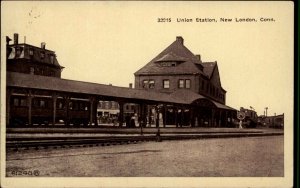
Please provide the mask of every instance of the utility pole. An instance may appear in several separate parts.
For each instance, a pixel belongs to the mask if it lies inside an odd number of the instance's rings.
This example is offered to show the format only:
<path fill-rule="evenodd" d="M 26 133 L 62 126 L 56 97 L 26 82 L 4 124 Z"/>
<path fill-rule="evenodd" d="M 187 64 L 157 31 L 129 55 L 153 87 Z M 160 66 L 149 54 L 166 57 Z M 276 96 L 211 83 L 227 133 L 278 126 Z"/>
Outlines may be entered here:
<path fill-rule="evenodd" d="M 266 111 L 266 116 L 267 118 L 267 113 L 268 107 L 265 107 Z"/>

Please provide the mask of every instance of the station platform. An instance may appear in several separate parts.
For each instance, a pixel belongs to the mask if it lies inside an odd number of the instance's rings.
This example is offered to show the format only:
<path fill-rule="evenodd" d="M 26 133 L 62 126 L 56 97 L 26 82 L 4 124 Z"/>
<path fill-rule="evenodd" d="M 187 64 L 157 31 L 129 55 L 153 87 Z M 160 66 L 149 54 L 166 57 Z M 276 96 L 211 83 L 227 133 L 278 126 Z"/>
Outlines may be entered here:
<path fill-rule="evenodd" d="M 50 128 L 8 128 L 6 131 L 6 137 L 8 141 L 17 140 L 39 140 L 52 139 L 92 139 L 124 137 L 136 137 L 145 136 L 151 137 L 156 136 L 159 129 L 159 135 L 163 137 L 182 138 L 194 137 L 205 138 L 231 137 L 254 136 L 261 136 L 280 135 L 284 134 L 282 129 L 272 129 L 268 128 L 252 129 L 226 128 L 205 128 L 199 127 L 193 128 L 189 127 L 181 128 L 125 128 L 110 127 L 102 128 L 56 128 L 52 127 Z"/>

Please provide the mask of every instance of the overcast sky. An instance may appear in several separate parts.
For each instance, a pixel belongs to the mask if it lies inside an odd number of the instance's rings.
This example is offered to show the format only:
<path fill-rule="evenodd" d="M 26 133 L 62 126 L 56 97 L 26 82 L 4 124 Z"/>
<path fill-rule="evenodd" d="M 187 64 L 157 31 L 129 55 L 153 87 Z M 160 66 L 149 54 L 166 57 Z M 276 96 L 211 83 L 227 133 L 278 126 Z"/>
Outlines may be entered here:
<path fill-rule="evenodd" d="M 142 67 L 174 41 L 177 36 L 183 36 L 185 46 L 195 54 L 201 54 L 202 61 L 217 61 L 223 88 L 227 91 L 226 100 L 227 105 L 238 109 L 242 106 L 247 108 L 252 107 L 262 116 L 265 107 L 269 108 L 268 115 L 284 113 L 291 117 L 293 103 L 293 2 L 114 2 L 39 2 L 25 2 L 16 1 L 12 2 L 2 2 L 1 17 L 2 42 L 6 42 L 3 38 L 7 35 L 13 38 L 13 33 L 19 33 L 19 42 L 23 42 L 26 35 L 26 43 L 39 46 L 41 42 L 46 42 L 46 48 L 55 51 L 60 65 L 65 67 L 62 73 L 62 78 L 107 84 L 127 87 L 129 83 L 134 83 L 134 72 Z M 238 22 L 224 23 L 220 22 L 220 18 L 255 18 L 258 22 Z M 195 18 L 214 18 L 219 22 L 197 23 Z M 176 18 L 193 18 L 193 23 L 178 23 Z M 160 23 L 157 18 L 171 18 L 171 22 Z M 271 22 L 260 22 L 261 17 L 275 19 Z"/>

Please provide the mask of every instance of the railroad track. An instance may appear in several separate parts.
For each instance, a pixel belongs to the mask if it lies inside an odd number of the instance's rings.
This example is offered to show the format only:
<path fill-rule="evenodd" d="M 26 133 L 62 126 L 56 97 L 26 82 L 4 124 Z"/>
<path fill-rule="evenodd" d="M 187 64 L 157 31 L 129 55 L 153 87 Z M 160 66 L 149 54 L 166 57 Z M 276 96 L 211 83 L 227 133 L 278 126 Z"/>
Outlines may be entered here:
<path fill-rule="evenodd" d="M 41 138 L 43 137 L 38 138 L 24 139 L 20 138 L 16 139 L 11 138 L 7 139 L 6 146 L 7 150 L 31 149 L 39 149 L 56 148 L 61 147 L 59 148 L 75 147 L 77 146 L 82 147 L 105 146 L 115 145 L 134 144 L 142 142 L 152 141 L 169 140 L 175 140 L 198 139 L 221 138 L 246 137 L 271 136 L 283 135 L 283 133 L 249 133 L 245 134 L 235 133 L 233 134 L 211 134 L 179 135 L 162 135 L 158 137 L 154 135 L 127 136 L 98 137 L 88 137 L 66 138 L 57 137 L 47 138 Z"/>
<path fill-rule="evenodd" d="M 7 149 L 24 149 L 22 148 L 29 149 L 37 149 L 53 147 L 80 146 L 86 147 L 87 146 L 104 146 L 115 145 L 128 144 L 141 142 L 152 141 L 153 141 L 157 138 L 154 136 L 136 136 L 134 137 L 127 137 L 101 138 L 87 138 L 65 139 L 60 139 L 62 138 L 57 139 L 53 138 L 52 139 L 48 139 L 36 140 L 38 139 L 30 140 L 26 140 L 20 141 L 22 140 L 14 141 L 7 141 L 6 146 Z"/>

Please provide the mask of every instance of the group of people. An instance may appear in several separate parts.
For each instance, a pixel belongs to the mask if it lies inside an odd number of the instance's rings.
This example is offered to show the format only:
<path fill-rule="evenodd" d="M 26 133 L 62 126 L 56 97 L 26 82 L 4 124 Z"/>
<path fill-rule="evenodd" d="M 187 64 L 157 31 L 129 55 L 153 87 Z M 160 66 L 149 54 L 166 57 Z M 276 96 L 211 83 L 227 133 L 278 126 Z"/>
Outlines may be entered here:
<path fill-rule="evenodd" d="M 133 115 L 127 115 L 125 118 L 126 127 L 131 128 L 132 128 L 136 127 L 135 122 L 135 116 Z"/>

